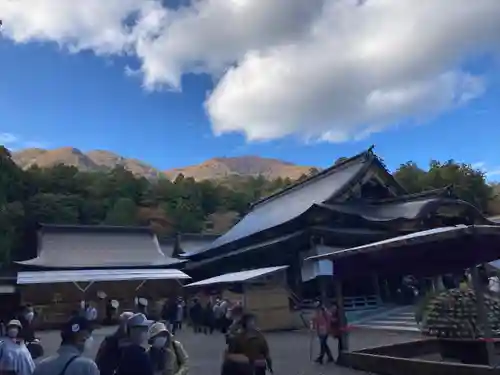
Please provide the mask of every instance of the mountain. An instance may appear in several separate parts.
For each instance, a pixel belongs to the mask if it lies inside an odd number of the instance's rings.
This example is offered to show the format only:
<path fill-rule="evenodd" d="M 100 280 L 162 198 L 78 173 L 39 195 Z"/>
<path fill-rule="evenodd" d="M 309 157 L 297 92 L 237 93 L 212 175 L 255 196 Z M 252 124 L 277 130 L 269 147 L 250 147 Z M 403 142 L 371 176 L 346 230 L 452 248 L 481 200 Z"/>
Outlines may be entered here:
<path fill-rule="evenodd" d="M 109 170 L 117 166 L 121 166 L 138 176 L 143 176 L 147 178 L 155 178 L 162 174 L 160 171 L 147 164 L 135 159 L 126 158 L 108 151 L 96 150 L 84 153 L 78 149 L 69 147 L 64 147 L 50 150 L 40 149 L 26 149 L 12 153 L 14 162 L 24 169 L 28 168 L 34 165 L 41 167 L 50 167 L 59 164 L 74 166 L 83 171 L 90 171 Z"/>
<path fill-rule="evenodd" d="M 60 164 L 74 166 L 84 171 L 109 170 L 117 166 L 122 166 L 136 175 L 148 178 L 156 178 L 163 174 L 172 180 L 181 173 L 186 177 L 193 177 L 196 181 L 209 179 L 222 180 L 228 177 L 239 176 L 256 176 L 261 175 L 268 179 L 284 178 L 297 179 L 302 175 L 310 173 L 311 167 L 301 166 L 275 159 L 252 156 L 213 158 L 200 164 L 168 170 L 163 172 L 137 159 L 126 158 L 111 152 L 102 150 L 89 151 L 85 153 L 78 149 L 69 147 L 48 150 L 35 148 L 21 150 L 12 153 L 13 159 L 23 170 L 37 164 L 40 167 L 48 167 Z"/>
<path fill-rule="evenodd" d="M 272 180 L 279 177 L 284 178 L 288 177 L 293 180 L 297 179 L 304 174 L 308 174 L 312 167 L 300 166 L 276 159 L 257 157 L 259 156 L 243 156 L 239 157 L 224 157 L 214 158 L 197 165 L 188 166 L 183 168 L 178 168 L 165 171 L 165 173 L 169 178 L 174 179 L 177 175 L 182 174 L 186 177 L 192 177 L 196 180 L 201 180 L 214 179 L 219 180 L 231 176 L 257 176 L 261 175 L 267 179 Z"/>

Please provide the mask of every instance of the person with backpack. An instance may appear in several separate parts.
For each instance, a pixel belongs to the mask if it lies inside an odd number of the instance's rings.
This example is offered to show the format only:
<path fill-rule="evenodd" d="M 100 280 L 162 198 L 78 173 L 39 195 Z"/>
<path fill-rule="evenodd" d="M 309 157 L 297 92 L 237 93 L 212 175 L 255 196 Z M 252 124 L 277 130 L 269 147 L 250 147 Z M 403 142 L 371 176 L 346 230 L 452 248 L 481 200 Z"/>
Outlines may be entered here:
<path fill-rule="evenodd" d="M 154 375 L 186 375 L 188 372 L 188 356 L 184 348 L 180 342 L 175 340 L 173 335 L 168 330 L 165 324 L 161 322 L 156 322 L 150 327 L 149 336 L 149 341 L 150 347 L 148 352 L 154 371 Z"/>
<path fill-rule="evenodd" d="M 84 353 L 88 353 L 92 349 L 93 339 L 92 334 L 93 328 L 90 322 L 82 316 L 74 316 L 63 325 L 61 332 L 61 345 L 56 354 L 41 361 L 36 367 L 32 375 L 99 375 L 100 373 L 96 363 L 90 358 L 83 356 Z"/>
<path fill-rule="evenodd" d="M 113 375 L 118 367 L 119 361 L 121 357 L 121 349 L 129 343 L 127 333 L 127 320 L 134 314 L 131 312 L 123 312 L 119 318 L 119 328 L 112 334 L 105 337 L 98 350 L 95 361 L 100 371 L 100 375 Z"/>
<path fill-rule="evenodd" d="M 332 315 L 330 311 L 319 301 L 313 318 L 311 322 L 311 328 L 316 331 L 320 346 L 320 351 L 319 355 L 316 359 L 315 362 L 319 364 L 323 364 L 324 357 L 326 356 L 328 362 L 334 362 L 333 356 L 328 344 L 328 339 L 331 333 L 332 325 Z"/>
<path fill-rule="evenodd" d="M 226 371 L 227 375 L 246 374 L 249 370 L 252 375 L 265 375 L 268 371 L 273 374 L 273 366 L 268 343 L 265 337 L 258 328 L 256 322 L 256 316 L 249 313 L 244 313 L 240 320 L 240 325 L 241 329 L 230 338 L 228 342 L 228 346 L 225 358 L 227 362 L 233 362 L 233 366 L 229 366 L 226 362 Z"/>
<path fill-rule="evenodd" d="M 147 351 L 148 337 L 148 331 L 153 322 L 147 319 L 145 315 L 141 313 L 136 313 L 127 320 L 127 331 L 129 344 L 121 349 L 119 364 L 115 374 L 118 375 L 154 375 L 153 368 Z"/>

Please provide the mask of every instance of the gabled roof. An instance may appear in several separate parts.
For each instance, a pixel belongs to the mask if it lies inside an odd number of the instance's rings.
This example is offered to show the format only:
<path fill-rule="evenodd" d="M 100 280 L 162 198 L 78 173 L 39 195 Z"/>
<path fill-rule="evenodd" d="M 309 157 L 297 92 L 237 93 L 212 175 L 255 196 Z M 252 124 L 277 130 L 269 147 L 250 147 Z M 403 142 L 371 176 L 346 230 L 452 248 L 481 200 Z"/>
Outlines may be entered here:
<path fill-rule="evenodd" d="M 180 252 L 180 254 L 194 252 L 202 248 L 206 247 L 221 235 L 215 234 L 191 233 L 182 233 L 177 235 L 166 237 L 160 237 L 159 241 L 162 252 L 167 256 L 173 257 L 177 256 L 177 252 Z"/>
<path fill-rule="evenodd" d="M 38 257 L 29 260 L 17 262 L 18 264 L 43 268 L 107 268 L 130 267 L 169 266 L 183 262 L 165 255 L 161 251 L 156 235 L 149 228 L 135 227 L 87 226 L 42 225 L 39 232 Z"/>
<path fill-rule="evenodd" d="M 345 214 L 358 216 L 368 221 L 375 222 L 385 222 L 401 220 L 413 220 L 425 218 L 430 213 L 435 212 L 438 208 L 446 206 L 461 206 L 476 217 L 482 219 L 483 223 L 491 224 L 492 222 L 483 216 L 476 207 L 465 201 L 456 198 L 450 186 L 445 188 L 426 191 L 421 193 L 405 195 L 387 199 L 375 200 L 359 200 L 326 204 L 322 203 L 314 205 L 314 207 L 328 210 Z"/>
<path fill-rule="evenodd" d="M 299 183 L 293 185 L 257 202 L 252 206 L 252 210 L 227 232 L 218 238 L 209 246 L 196 252 L 184 255 L 190 256 L 221 247 L 263 231 L 283 224 L 300 216 L 315 204 L 322 203 L 334 199 L 342 194 L 364 175 L 369 168 L 376 162 L 382 169 L 383 167 L 380 162 L 370 149 L 320 172 Z"/>

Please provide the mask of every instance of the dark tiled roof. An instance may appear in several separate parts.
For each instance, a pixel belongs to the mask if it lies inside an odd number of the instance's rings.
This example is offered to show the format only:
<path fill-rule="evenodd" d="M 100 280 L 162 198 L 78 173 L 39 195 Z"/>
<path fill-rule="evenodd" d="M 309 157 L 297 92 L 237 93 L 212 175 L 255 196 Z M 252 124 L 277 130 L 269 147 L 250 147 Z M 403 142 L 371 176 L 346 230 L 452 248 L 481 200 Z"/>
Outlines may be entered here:
<path fill-rule="evenodd" d="M 344 188 L 357 178 L 374 159 L 372 153 L 364 152 L 350 159 L 331 168 L 327 169 L 308 179 L 254 204 L 252 210 L 227 232 L 214 241 L 209 247 L 201 249 L 191 255 L 217 248 L 243 238 L 285 223 L 301 215 L 316 203 L 322 203 L 342 193 Z"/>
<path fill-rule="evenodd" d="M 117 233 L 122 234 L 126 233 L 133 234 L 152 234 L 150 227 L 122 226 L 96 225 L 69 225 L 47 224 L 42 223 L 40 226 L 40 233 L 73 233 L 86 234 L 107 233 Z"/>
<path fill-rule="evenodd" d="M 209 234 L 181 234 L 180 239 L 180 247 L 184 253 L 193 253 L 205 248 L 214 242 L 221 235 Z"/>
<path fill-rule="evenodd" d="M 42 226 L 40 233 L 38 256 L 30 260 L 17 262 L 22 265 L 49 268 L 97 268 L 130 267 L 165 266 L 176 264 L 182 261 L 163 255 L 156 237 L 148 228 L 135 228 L 92 226 Z"/>
<path fill-rule="evenodd" d="M 465 201 L 455 198 L 450 188 L 433 190 L 416 194 L 395 197 L 389 199 L 369 201 L 349 201 L 344 203 L 324 204 L 317 204 L 314 206 L 346 214 L 359 216 L 368 221 L 377 222 L 384 222 L 400 220 L 414 220 L 424 218 L 429 214 L 444 206 L 461 206 L 476 217 L 481 218 L 485 224 L 489 222 L 476 207 Z"/>
<path fill-rule="evenodd" d="M 216 239 L 221 235 L 215 234 L 193 233 L 183 233 L 178 235 L 180 248 L 181 253 L 189 253 L 198 251 L 200 249 L 205 248 L 209 245 Z M 159 238 L 159 241 L 162 252 L 167 256 L 173 256 L 176 247 L 176 243 L 177 239 L 176 236 L 171 236 L 169 237 L 163 237 Z"/>
<path fill-rule="evenodd" d="M 199 261 L 191 261 L 186 264 L 186 269 L 195 269 L 222 259 L 226 259 L 236 255 L 240 255 L 246 253 L 259 249 L 276 245 L 283 244 L 291 240 L 296 241 L 307 232 L 305 230 L 301 230 L 292 233 L 277 237 L 254 244 L 240 248 L 227 254 L 216 255 L 210 258 Z"/>
<path fill-rule="evenodd" d="M 393 221 L 402 219 L 411 220 L 417 219 L 428 213 L 428 209 L 435 206 L 438 203 L 442 201 L 441 199 L 432 198 L 428 199 L 402 202 L 381 205 L 365 204 L 319 204 L 318 207 L 345 214 L 358 216 L 368 221 L 379 222 Z"/>

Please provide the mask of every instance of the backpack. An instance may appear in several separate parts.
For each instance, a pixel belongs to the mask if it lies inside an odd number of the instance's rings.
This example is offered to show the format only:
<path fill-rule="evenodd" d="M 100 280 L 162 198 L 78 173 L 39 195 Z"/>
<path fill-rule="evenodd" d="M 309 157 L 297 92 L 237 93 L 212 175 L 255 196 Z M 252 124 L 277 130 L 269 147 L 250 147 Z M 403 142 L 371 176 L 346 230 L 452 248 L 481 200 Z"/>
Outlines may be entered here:
<path fill-rule="evenodd" d="M 179 346 L 178 348 L 179 343 L 178 342 L 174 340 L 172 344 L 173 348 L 173 351 L 176 358 L 176 362 L 178 367 L 180 368 L 182 365 L 183 364 L 181 358 L 179 351 Z"/>

